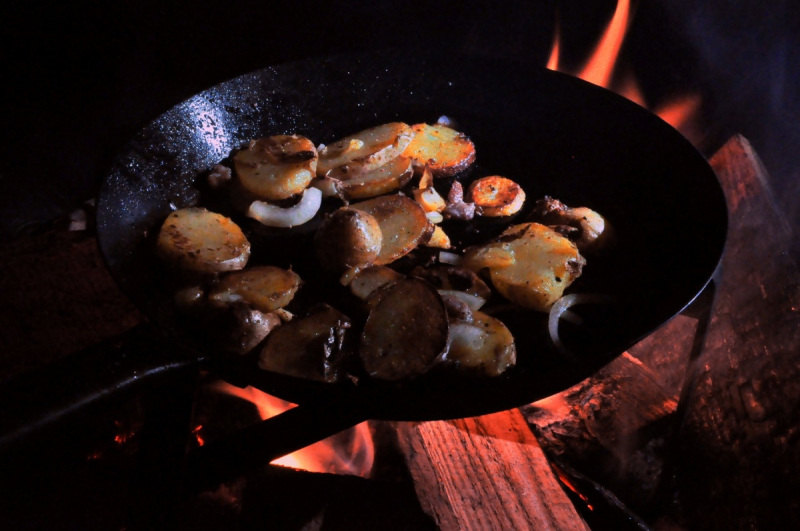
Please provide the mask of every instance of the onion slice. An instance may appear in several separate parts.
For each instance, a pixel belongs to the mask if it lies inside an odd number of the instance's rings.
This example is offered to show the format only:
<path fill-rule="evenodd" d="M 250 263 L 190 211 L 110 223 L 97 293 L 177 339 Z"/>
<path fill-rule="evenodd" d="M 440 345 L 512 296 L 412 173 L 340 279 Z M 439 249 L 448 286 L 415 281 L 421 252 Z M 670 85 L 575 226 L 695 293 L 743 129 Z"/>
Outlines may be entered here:
<path fill-rule="evenodd" d="M 282 208 L 263 201 L 253 201 L 248 210 L 247 215 L 265 225 L 273 227 L 284 227 L 289 228 L 306 223 L 314 217 L 320 208 L 323 194 L 319 189 L 312 187 L 305 189 L 299 203 L 287 208 Z"/>
<path fill-rule="evenodd" d="M 605 295 L 595 294 L 569 294 L 561 297 L 554 303 L 550 310 L 548 320 L 548 329 L 551 340 L 558 350 L 574 361 L 574 356 L 564 345 L 559 335 L 559 324 L 562 319 L 578 324 L 582 321 L 580 317 L 570 311 L 570 308 L 578 304 L 593 303 L 608 303 L 611 299 Z"/>

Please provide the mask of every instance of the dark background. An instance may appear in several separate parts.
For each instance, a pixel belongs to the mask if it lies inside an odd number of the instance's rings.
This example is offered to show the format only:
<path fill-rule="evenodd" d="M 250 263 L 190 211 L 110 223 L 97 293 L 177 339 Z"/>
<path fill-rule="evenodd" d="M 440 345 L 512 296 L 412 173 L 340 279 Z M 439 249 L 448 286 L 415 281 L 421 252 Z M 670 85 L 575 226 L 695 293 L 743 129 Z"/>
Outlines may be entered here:
<path fill-rule="evenodd" d="M 617 1 L 551 0 L 482 2 L 471 0 L 413 1 L 235 2 L 145 0 L 136 2 L 19 3 L 0 17 L 3 56 L 2 139 L 0 146 L 0 238 L 7 239 L 30 234 L 91 198 L 115 154 L 138 129 L 178 102 L 211 85 L 265 66 L 332 53 L 390 47 L 434 47 L 496 57 L 515 56 L 542 66 L 547 62 L 557 20 L 561 30 L 562 66 L 577 68 L 586 58 L 613 13 Z M 680 94 L 697 93 L 703 97 L 697 146 L 709 156 L 733 133 L 745 134 L 761 156 L 777 191 L 776 198 L 795 226 L 799 226 L 800 168 L 796 151 L 800 143 L 800 23 L 789 0 L 692 2 L 688 0 L 634 2 L 631 26 L 619 61 L 636 74 L 651 107 Z M 491 92 L 491 80 L 475 80 L 484 83 Z"/>

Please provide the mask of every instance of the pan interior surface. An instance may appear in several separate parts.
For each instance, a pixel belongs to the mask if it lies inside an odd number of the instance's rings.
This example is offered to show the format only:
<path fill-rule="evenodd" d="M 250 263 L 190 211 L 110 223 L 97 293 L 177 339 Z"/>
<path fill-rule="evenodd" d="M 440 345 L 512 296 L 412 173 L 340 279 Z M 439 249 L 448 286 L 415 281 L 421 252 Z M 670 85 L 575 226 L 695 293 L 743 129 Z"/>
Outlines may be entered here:
<path fill-rule="evenodd" d="M 430 377 L 400 384 L 364 380 L 358 386 L 304 382 L 251 368 L 248 382 L 298 404 L 337 394 L 368 404 L 370 417 L 414 420 L 465 417 L 515 407 L 556 393 L 586 378 L 685 308 L 707 284 L 721 257 L 727 228 L 727 214 L 722 190 L 707 162 L 680 134 L 649 112 L 607 91 L 571 77 L 542 69 L 487 59 L 386 52 L 327 57 L 260 70 L 215 86 L 174 107 L 144 129 L 119 157 L 101 191 L 98 209 L 98 230 L 101 249 L 121 287 L 145 313 L 171 335 L 205 355 L 202 342 L 186 336 L 178 324 L 171 293 L 159 282 L 161 267 L 152 253 L 152 238 L 171 209 L 192 204 L 199 197 L 195 182 L 242 143 L 261 136 L 298 133 L 322 144 L 384 122 L 430 123 L 445 115 L 476 144 L 478 169 L 514 179 L 525 189 L 529 204 L 547 194 L 573 206 L 587 206 L 603 214 L 615 229 L 616 241 L 613 249 L 588 262 L 573 290 L 602 295 L 614 302 L 600 311 L 588 309 L 585 326 L 566 329 L 564 339 L 574 356 L 566 357 L 548 341 L 546 315 L 512 311 L 500 316 L 516 337 L 519 365 L 498 378 L 438 380 Z"/>

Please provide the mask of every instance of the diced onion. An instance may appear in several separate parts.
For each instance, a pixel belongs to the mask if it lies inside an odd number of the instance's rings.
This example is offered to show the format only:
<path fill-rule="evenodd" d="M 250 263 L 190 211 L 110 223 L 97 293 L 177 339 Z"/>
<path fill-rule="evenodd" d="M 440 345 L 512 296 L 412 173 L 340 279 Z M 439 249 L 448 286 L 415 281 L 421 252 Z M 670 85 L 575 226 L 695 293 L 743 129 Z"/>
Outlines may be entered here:
<path fill-rule="evenodd" d="M 442 222 L 443 221 L 443 217 L 441 213 L 434 211 L 432 212 L 428 212 L 427 211 L 426 216 L 431 223 L 438 224 Z"/>
<path fill-rule="evenodd" d="M 319 189 L 311 187 L 304 190 L 303 194 L 299 202 L 293 206 L 286 208 L 282 208 L 263 201 L 254 201 L 250 206 L 248 210 L 247 215 L 265 225 L 275 227 L 284 227 L 288 228 L 300 225 L 312 219 L 316 214 L 320 208 L 323 194 Z"/>
<path fill-rule="evenodd" d="M 439 262 L 444 264 L 455 265 L 457 266 L 461 264 L 462 260 L 461 256 L 455 253 L 446 251 L 440 251 L 439 256 Z"/>
<path fill-rule="evenodd" d="M 284 308 L 278 308 L 271 313 L 275 314 L 278 318 L 279 317 L 282 322 L 287 322 L 291 321 L 295 316 L 290 312 Z"/>

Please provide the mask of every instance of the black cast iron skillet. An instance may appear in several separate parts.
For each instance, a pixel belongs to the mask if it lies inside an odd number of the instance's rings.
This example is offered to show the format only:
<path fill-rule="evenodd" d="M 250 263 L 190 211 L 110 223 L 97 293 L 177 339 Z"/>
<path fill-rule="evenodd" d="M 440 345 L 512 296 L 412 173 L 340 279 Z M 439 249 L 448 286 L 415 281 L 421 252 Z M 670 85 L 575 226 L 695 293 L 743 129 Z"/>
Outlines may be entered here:
<path fill-rule="evenodd" d="M 466 417 L 516 407 L 555 393 L 583 380 L 685 308 L 705 288 L 720 259 L 726 234 L 727 214 L 721 187 L 703 157 L 676 131 L 645 110 L 612 93 L 566 75 L 496 60 L 391 51 L 323 58 L 268 68 L 222 83 L 174 107 L 143 130 L 118 159 L 99 194 L 98 233 L 101 249 L 120 286 L 176 346 L 174 357 L 207 363 L 238 385 L 251 384 L 300 406 L 272 423 L 285 431 L 273 443 L 275 456 L 365 419 L 421 420 Z M 604 214 L 616 230 L 616 245 L 597 257 L 589 256 L 584 275 L 572 290 L 606 295 L 612 302 L 595 308 L 583 307 L 584 325 L 563 329 L 564 341 L 574 356 L 566 357 L 547 340 L 546 317 L 532 312 L 507 312 L 500 316 L 514 333 L 519 353 L 519 365 L 498 378 L 422 378 L 413 382 L 390 383 L 363 379 L 357 384 L 322 384 L 259 371 L 249 357 L 234 361 L 206 348 L 207 343 L 180 326 L 162 268 L 152 253 L 152 236 L 171 209 L 192 204 L 199 199 L 197 183 L 207 170 L 249 139 L 274 134 L 299 133 L 321 143 L 388 121 L 433 122 L 441 115 L 449 116 L 477 145 L 477 167 L 465 179 L 488 173 L 510 176 L 525 188 L 530 203 L 547 194 L 573 206 L 586 205 Z M 258 228 L 254 221 L 240 220 L 257 250 L 251 262 L 281 260 L 290 255 L 293 241 L 302 241 L 313 224 L 287 239 Z M 498 227 L 487 224 L 464 239 L 488 237 Z M 298 427 L 311 433 L 291 440 Z M 228 446 L 222 453 L 242 450 L 241 446 Z"/>

